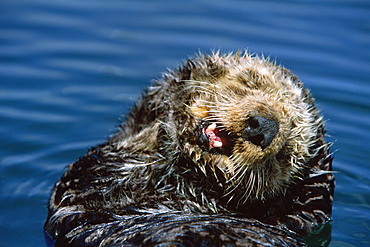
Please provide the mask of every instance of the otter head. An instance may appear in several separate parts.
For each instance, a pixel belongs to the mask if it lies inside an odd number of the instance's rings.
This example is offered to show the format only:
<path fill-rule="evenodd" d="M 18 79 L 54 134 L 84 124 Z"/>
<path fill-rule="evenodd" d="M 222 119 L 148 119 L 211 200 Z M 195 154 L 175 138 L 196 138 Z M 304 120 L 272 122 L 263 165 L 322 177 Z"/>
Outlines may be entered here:
<path fill-rule="evenodd" d="M 225 197 L 236 198 L 240 201 L 257 200 L 264 200 L 283 192 L 295 179 L 300 177 L 301 172 L 308 160 L 315 152 L 313 148 L 321 121 L 308 93 L 289 71 L 266 60 L 246 54 L 242 56 L 221 56 L 214 54 L 210 56 L 205 56 L 192 60 L 187 66 L 189 78 L 184 82 L 188 97 L 186 101 L 184 112 L 189 113 L 187 126 L 192 126 L 180 132 L 179 139 L 184 152 L 208 177 L 212 172 L 224 189 Z"/>

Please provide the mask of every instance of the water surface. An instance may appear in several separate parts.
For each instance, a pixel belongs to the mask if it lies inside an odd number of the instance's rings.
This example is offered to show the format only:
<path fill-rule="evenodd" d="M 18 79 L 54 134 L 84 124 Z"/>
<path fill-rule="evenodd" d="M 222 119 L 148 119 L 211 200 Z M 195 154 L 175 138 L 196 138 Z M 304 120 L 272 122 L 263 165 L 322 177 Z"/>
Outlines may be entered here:
<path fill-rule="evenodd" d="M 46 204 L 51 188 L 61 175 L 66 165 L 85 153 L 89 147 L 99 144 L 115 131 L 120 115 L 127 113 L 131 104 L 149 84 L 151 79 L 157 78 L 168 68 L 176 68 L 182 60 L 199 51 L 208 52 L 212 49 L 219 49 L 225 52 L 248 49 L 252 52 L 270 57 L 291 70 L 310 88 L 327 120 L 328 140 L 335 142 L 333 149 L 335 153 L 334 167 L 337 180 L 332 227 L 332 240 L 330 246 L 370 246 L 370 159 L 368 154 L 370 134 L 370 2 L 365 0 L 337 1 L 234 1 L 209 0 L 195 1 L 145 1 L 93 0 L 87 1 L 57 0 L 53 1 L 39 0 L 0 1 L 0 217 L 0 246 L 44 246 L 42 227 L 46 216 Z"/>

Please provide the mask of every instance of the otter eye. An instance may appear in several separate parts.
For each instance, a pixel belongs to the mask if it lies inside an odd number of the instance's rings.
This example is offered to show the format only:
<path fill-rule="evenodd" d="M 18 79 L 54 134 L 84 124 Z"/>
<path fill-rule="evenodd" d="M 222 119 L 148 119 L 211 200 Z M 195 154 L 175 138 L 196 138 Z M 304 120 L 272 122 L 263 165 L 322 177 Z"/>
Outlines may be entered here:
<path fill-rule="evenodd" d="M 270 145 L 277 133 L 279 128 L 279 124 L 276 121 L 265 118 L 266 117 L 254 116 L 256 117 L 252 117 L 248 118 L 246 122 L 247 126 L 243 134 L 242 133 L 242 137 L 256 145 L 257 145 L 264 149 L 265 148 Z"/>

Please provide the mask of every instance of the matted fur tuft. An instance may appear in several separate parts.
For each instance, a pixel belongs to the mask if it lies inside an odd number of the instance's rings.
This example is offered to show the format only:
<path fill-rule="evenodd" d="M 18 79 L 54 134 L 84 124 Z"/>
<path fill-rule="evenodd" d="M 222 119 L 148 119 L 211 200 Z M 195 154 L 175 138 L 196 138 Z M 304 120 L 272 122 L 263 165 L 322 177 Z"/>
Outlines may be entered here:
<path fill-rule="evenodd" d="M 48 218 L 45 224 L 45 230 L 55 242 L 55 246 L 114 246 L 135 246 L 164 243 L 181 246 L 197 242 L 215 246 L 238 246 L 258 244 L 269 246 L 291 246 L 303 244 L 300 239 L 318 226 L 327 222 L 331 213 L 334 185 L 329 147 L 324 138 L 323 120 L 309 92 L 291 72 L 266 59 L 245 53 L 225 54 L 215 52 L 209 55 L 201 54 L 189 60 L 178 69 L 167 73 L 149 87 L 123 123 L 119 131 L 104 144 L 90 150 L 87 154 L 71 165 L 55 186 L 50 201 Z"/>

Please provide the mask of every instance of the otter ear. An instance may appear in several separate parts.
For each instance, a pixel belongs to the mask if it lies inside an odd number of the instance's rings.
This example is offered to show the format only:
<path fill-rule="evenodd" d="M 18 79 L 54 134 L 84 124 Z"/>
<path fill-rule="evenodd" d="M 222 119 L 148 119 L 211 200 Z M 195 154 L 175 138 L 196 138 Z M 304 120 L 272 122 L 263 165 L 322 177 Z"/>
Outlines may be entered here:
<path fill-rule="evenodd" d="M 118 143 L 118 148 L 123 148 L 129 150 L 133 153 L 140 153 L 140 152 L 144 153 L 148 151 L 156 150 L 158 147 L 158 134 L 160 130 L 160 123 L 155 123 L 151 125 L 149 125 L 138 132 L 127 138 L 125 138 Z"/>

